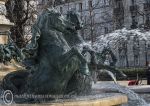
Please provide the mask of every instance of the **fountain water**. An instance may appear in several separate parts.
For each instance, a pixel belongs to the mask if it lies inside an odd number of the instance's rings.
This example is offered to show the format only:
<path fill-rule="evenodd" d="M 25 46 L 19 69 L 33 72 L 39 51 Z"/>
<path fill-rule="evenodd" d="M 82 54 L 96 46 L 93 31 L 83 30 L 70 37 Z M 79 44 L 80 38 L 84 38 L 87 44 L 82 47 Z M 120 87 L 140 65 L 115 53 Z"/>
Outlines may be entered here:
<path fill-rule="evenodd" d="M 148 103 L 147 105 L 146 101 L 133 91 L 129 89 L 126 87 L 125 87 L 118 85 L 114 84 L 114 88 L 115 88 L 120 92 L 126 94 L 128 96 L 129 100 L 134 101 L 136 101 L 136 106 L 148 106 Z"/>
<path fill-rule="evenodd" d="M 118 84 L 115 76 L 111 71 L 105 70 L 99 70 L 99 72 L 105 72 L 112 78 L 115 83 L 115 84 L 110 83 L 108 84 L 105 83 L 104 85 L 101 85 L 97 88 L 102 89 L 106 89 L 115 90 L 119 91 L 119 92 L 127 95 L 130 101 L 129 101 L 128 105 L 123 105 L 126 106 L 136 106 L 134 105 L 139 106 L 149 106 L 150 104 L 147 104 L 146 101 L 133 91 L 126 87 L 124 87 Z"/>
<path fill-rule="evenodd" d="M 108 74 L 113 80 L 116 85 L 117 83 L 117 82 L 116 78 L 112 72 L 107 70 L 99 70 L 99 72 L 104 72 Z"/>
<path fill-rule="evenodd" d="M 123 105 L 126 106 L 149 106 L 149 104 L 147 104 L 145 100 L 138 95 L 138 94 L 126 87 L 122 86 L 118 84 L 108 83 L 100 83 L 102 84 L 97 84 L 93 85 L 93 89 L 96 89 L 94 88 L 98 89 L 102 89 L 106 90 L 106 89 L 111 92 L 112 90 L 112 92 L 116 92 L 116 91 L 127 95 L 129 100 L 129 105 Z"/>
<path fill-rule="evenodd" d="M 100 69 L 102 70 L 98 70 L 98 72 L 103 73 L 107 73 L 113 80 L 115 84 L 110 83 L 108 84 L 104 83 L 104 85 L 99 84 L 97 88 L 96 86 L 96 88 L 101 89 L 110 89 L 110 91 L 115 90 L 117 90 L 119 92 L 127 95 L 130 101 L 129 100 L 129 106 L 148 106 L 150 105 L 146 103 L 146 101 L 133 91 L 126 87 L 124 87 L 118 84 L 115 76 L 114 73 L 111 72 L 111 69 L 110 71 L 106 69 Z M 98 84 L 94 85 L 93 86 L 94 89 L 96 85 L 97 86 L 97 85 Z M 127 106 L 128 106 L 128 105 L 124 105 Z M 131 105 L 132 104 L 134 105 Z"/>

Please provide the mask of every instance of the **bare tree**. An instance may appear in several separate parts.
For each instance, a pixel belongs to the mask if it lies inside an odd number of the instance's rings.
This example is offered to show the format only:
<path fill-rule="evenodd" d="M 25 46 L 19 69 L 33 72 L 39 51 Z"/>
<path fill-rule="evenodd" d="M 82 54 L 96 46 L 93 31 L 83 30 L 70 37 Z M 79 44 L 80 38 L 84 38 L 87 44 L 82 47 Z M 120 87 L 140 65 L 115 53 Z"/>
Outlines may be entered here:
<path fill-rule="evenodd" d="M 34 21 L 35 16 L 36 12 L 35 6 L 34 2 L 35 4 L 34 0 L 8 0 L 6 4 L 7 12 L 8 12 L 7 17 L 8 19 L 9 17 L 10 21 L 14 23 L 14 25 L 11 29 L 10 32 L 11 30 L 11 36 L 14 41 L 17 45 L 17 46 L 21 48 L 25 46 L 26 42 L 24 34 L 25 35 L 26 35 L 25 32 L 25 28 L 27 25 L 28 27 L 30 23 L 31 25 L 31 21 Z"/>

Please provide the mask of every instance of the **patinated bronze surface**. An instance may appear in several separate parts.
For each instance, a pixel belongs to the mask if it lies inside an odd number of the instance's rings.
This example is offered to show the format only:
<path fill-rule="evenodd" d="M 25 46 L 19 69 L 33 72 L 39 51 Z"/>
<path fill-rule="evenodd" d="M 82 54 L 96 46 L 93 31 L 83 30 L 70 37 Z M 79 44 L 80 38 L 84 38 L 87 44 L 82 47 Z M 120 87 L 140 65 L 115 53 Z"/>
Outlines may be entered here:
<path fill-rule="evenodd" d="M 85 59 L 75 46 L 74 46 L 78 38 L 74 39 L 72 39 L 71 35 L 77 34 L 77 30 L 81 29 L 81 24 L 79 19 L 75 13 L 68 13 L 68 14 L 67 18 L 64 18 L 60 13 L 55 10 L 51 8 L 48 8 L 40 15 L 37 21 L 33 26 L 32 31 L 32 37 L 31 44 L 28 45 L 27 48 L 23 49 L 22 51 L 26 58 L 30 58 L 34 59 L 35 63 L 31 68 L 30 70 L 18 71 L 9 74 L 4 78 L 3 83 L 3 88 L 12 90 L 15 93 L 22 93 L 45 94 L 65 94 L 74 93 L 78 94 L 83 93 L 90 91 L 91 87 L 91 83 L 90 74 L 87 63 Z"/>
<path fill-rule="evenodd" d="M 82 51 L 79 52 L 78 45 L 84 42 L 82 38 L 78 32 L 82 27 L 83 25 L 79 17 L 76 13 L 72 11 L 68 12 L 66 17 L 63 16 L 53 8 L 48 8 L 41 14 L 32 28 L 32 39 L 30 44 L 25 48 L 21 50 L 20 56 L 15 57 L 23 57 L 28 60 L 28 59 L 32 60 L 32 64 L 26 70 L 22 70 L 10 73 L 4 77 L 2 85 L 4 89 L 10 90 L 14 93 L 19 94 L 27 93 L 32 94 L 49 94 L 53 95 L 66 94 L 78 94 L 76 95 L 90 93 L 91 89 L 91 83 L 95 76 L 95 72 L 101 69 L 107 69 L 111 71 L 115 69 L 108 66 L 106 66 L 97 62 L 97 57 L 95 51 L 89 48 L 84 47 Z M 89 60 L 84 57 L 87 52 L 91 54 L 91 59 Z M 123 72 L 119 74 L 123 76 Z"/>

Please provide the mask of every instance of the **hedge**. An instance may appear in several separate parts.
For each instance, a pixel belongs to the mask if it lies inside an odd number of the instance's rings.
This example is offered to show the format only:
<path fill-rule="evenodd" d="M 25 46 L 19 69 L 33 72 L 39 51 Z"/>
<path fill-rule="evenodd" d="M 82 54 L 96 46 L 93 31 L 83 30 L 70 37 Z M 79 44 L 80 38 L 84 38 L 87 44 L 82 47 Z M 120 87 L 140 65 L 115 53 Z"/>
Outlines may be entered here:
<path fill-rule="evenodd" d="M 141 78 L 146 78 L 146 68 L 126 68 L 124 69 L 117 69 L 121 71 L 122 71 L 127 75 L 129 79 L 133 79 L 137 78 L 138 75 L 140 79 Z"/>
<path fill-rule="evenodd" d="M 123 72 L 127 75 L 127 78 L 125 78 L 129 80 L 130 79 L 137 79 L 137 75 L 140 79 L 143 78 L 141 79 L 146 78 L 146 68 L 125 68 L 123 69 L 119 68 L 118 70 L 122 71 Z M 100 73 L 98 76 L 98 80 L 104 81 L 102 80 L 108 80 L 106 81 L 112 80 L 110 76 L 105 73 Z M 117 80 L 126 80 L 121 78 L 121 77 L 116 76 L 117 78 Z"/>

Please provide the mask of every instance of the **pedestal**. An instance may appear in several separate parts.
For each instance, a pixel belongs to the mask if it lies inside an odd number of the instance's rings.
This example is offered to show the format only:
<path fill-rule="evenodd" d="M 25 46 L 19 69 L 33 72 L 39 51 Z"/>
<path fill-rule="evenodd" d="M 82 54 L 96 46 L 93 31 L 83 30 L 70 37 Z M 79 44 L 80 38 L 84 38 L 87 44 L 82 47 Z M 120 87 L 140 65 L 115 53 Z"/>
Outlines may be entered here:
<path fill-rule="evenodd" d="M 8 40 L 8 31 L 9 31 L 11 26 L 13 26 L 13 23 L 12 23 L 5 17 L 7 12 L 5 5 L 6 0 L 0 0 L 0 44 L 7 44 Z"/>

